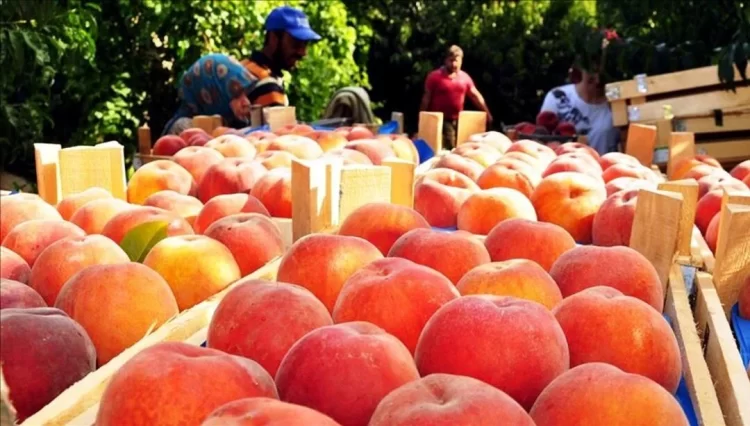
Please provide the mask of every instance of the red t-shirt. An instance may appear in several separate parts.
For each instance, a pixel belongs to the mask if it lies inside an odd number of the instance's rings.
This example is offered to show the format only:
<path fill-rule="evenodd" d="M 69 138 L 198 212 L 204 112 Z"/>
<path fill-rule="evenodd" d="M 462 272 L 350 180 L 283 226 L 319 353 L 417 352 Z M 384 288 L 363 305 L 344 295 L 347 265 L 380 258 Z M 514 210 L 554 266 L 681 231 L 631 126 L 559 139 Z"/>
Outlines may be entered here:
<path fill-rule="evenodd" d="M 450 78 L 446 71 L 442 67 L 431 72 L 427 77 L 425 85 L 426 90 L 431 92 L 431 99 L 428 108 L 431 111 L 442 112 L 446 120 L 454 120 L 458 119 L 459 112 L 463 110 L 466 95 L 474 85 L 473 81 L 469 75 L 463 71 L 459 71 L 454 78 Z"/>

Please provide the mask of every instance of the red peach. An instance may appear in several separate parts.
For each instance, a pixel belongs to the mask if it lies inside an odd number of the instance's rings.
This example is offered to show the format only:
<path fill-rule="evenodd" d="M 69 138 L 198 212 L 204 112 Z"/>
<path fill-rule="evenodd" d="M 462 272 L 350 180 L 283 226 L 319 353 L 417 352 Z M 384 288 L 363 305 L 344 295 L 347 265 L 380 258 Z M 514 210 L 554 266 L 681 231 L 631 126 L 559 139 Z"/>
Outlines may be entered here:
<path fill-rule="evenodd" d="M 186 235 L 191 235 L 195 233 L 187 221 L 178 215 L 159 208 L 147 206 L 139 206 L 121 212 L 112 217 L 107 223 L 102 230 L 102 235 L 112 239 L 115 243 L 120 244 L 127 233 L 134 228 L 147 222 L 164 221 L 168 222 L 167 233 L 168 236 Z"/>
<path fill-rule="evenodd" d="M 29 194 L 21 193 L 12 195 L 0 197 L 0 244 L 4 240 L 8 233 L 16 226 L 23 222 L 36 219 L 41 220 L 63 219 L 58 211 L 36 194 Z"/>
<path fill-rule="evenodd" d="M 515 218 L 507 220 L 497 225 L 488 235 L 484 243 L 493 262 L 504 261 L 514 259 L 529 259 L 539 264 L 545 271 L 549 271 L 554 263 L 562 254 L 576 246 L 575 241 L 565 229 L 555 224 Z"/>
<path fill-rule="evenodd" d="M 701 198 L 699 200 L 696 206 L 695 223 L 703 235 L 705 235 L 709 225 L 714 216 L 720 212 L 723 195 L 724 192 L 722 188 L 718 188 L 708 192 Z"/>
<path fill-rule="evenodd" d="M 460 207 L 457 217 L 457 225 L 458 229 L 481 235 L 486 235 L 498 224 L 508 219 L 515 218 L 522 218 L 532 220 L 538 219 L 533 206 L 527 197 L 519 191 L 509 188 L 492 188 L 477 192 L 469 196 Z"/>
<path fill-rule="evenodd" d="M 13 251 L 3 246 L 0 246 L 0 278 L 4 279 L 8 279 L 21 282 L 27 284 L 31 270 L 28 264 L 23 258 Z"/>
<path fill-rule="evenodd" d="M 348 143 L 344 148 L 355 150 L 367 155 L 374 165 L 381 165 L 383 160 L 396 157 L 396 155 L 388 143 L 375 139 L 358 139 Z"/>
<path fill-rule="evenodd" d="M 374 137 L 374 133 L 365 127 L 359 126 L 354 126 L 348 131 L 347 138 L 350 141 L 366 139 L 370 139 Z"/>
<path fill-rule="evenodd" d="M 628 189 L 649 189 L 656 190 L 658 186 L 654 182 L 631 177 L 619 177 L 608 182 L 605 187 L 607 194 L 607 198 L 618 192 Z"/>
<path fill-rule="evenodd" d="M 255 197 L 265 206 L 272 217 L 283 218 L 292 218 L 292 206 L 291 169 L 287 168 L 278 168 L 270 171 L 260 178 L 253 187 L 250 194 Z"/>
<path fill-rule="evenodd" d="M 557 147 L 554 151 L 558 156 L 563 155 L 569 153 L 580 153 L 585 154 L 594 159 L 598 161 L 600 160 L 600 156 L 596 150 L 588 145 L 578 142 L 566 142 Z"/>
<path fill-rule="evenodd" d="M 500 132 L 494 131 L 487 132 L 471 135 L 469 138 L 469 142 L 478 142 L 487 144 L 493 147 L 502 153 L 504 153 L 509 149 L 513 142 L 504 134 Z"/>
<path fill-rule="evenodd" d="M 603 155 L 599 158 L 600 167 L 601 166 L 604 172 L 610 167 L 616 164 L 627 164 L 635 166 L 641 165 L 639 161 L 634 157 L 630 155 L 618 152 L 610 152 Z"/>
<path fill-rule="evenodd" d="M 110 192 L 102 188 L 96 187 L 92 187 L 80 192 L 69 196 L 60 201 L 57 206 L 58 211 L 64 220 L 70 220 L 71 218 L 77 210 L 89 202 L 98 199 L 111 199 L 113 198 Z"/>
<path fill-rule="evenodd" d="M 193 177 L 195 182 L 199 185 L 208 168 L 217 163 L 221 162 L 224 156 L 216 150 L 201 146 L 191 146 L 182 149 L 173 156 L 173 161 L 185 168 Z"/>
<path fill-rule="evenodd" d="M 291 153 L 284 151 L 266 151 L 257 155 L 256 158 L 266 169 L 270 170 L 278 168 L 291 168 L 292 162 L 295 158 Z"/>
<path fill-rule="evenodd" d="M 184 139 L 176 135 L 163 135 L 154 144 L 152 150 L 152 155 L 165 156 L 172 156 L 187 146 L 187 141 Z"/>
<path fill-rule="evenodd" d="M 557 155 L 551 148 L 537 142 L 529 140 L 520 140 L 513 143 L 505 153 L 518 152 L 527 154 L 537 159 L 542 163 L 545 168 Z"/>
<path fill-rule="evenodd" d="M 355 164 L 371 165 L 373 164 L 369 157 L 361 152 L 353 149 L 345 148 L 334 150 L 325 153 L 323 158 L 343 158 L 343 165 L 357 165 Z"/>
<path fill-rule="evenodd" d="M 727 175 L 719 174 L 712 174 L 703 177 L 698 180 L 699 189 L 698 194 L 698 199 L 702 198 L 708 192 L 715 189 L 726 188 L 733 191 L 748 191 L 748 188 L 742 181 Z"/>
<path fill-rule="evenodd" d="M 193 196 L 181 194 L 171 190 L 163 190 L 155 193 L 149 196 L 144 202 L 144 206 L 150 206 L 160 208 L 178 215 L 182 217 L 192 224 L 203 207 L 203 203 Z"/>
<path fill-rule="evenodd" d="M 325 415 L 312 409 L 299 405 L 286 403 L 275 399 L 264 397 L 255 397 L 233 401 L 218 408 L 208 416 L 201 426 L 257 426 L 261 421 L 264 426 L 341 426 L 336 421 Z"/>
<path fill-rule="evenodd" d="M 460 173 L 449 169 L 439 168 L 428 171 L 416 181 L 414 192 L 414 209 L 424 217 L 431 226 L 448 228 L 456 226 L 458 212 L 461 205 L 471 194 L 480 188 L 471 179 Z"/>
<path fill-rule="evenodd" d="M 258 213 L 270 217 L 270 214 L 265 206 L 256 197 L 246 194 L 225 194 L 214 197 L 205 204 L 195 220 L 193 226 L 197 234 L 203 234 L 210 225 L 220 219 L 234 214 L 243 213 Z"/>
<path fill-rule="evenodd" d="M 231 134 L 226 134 L 213 139 L 206 143 L 205 147 L 214 149 L 223 155 L 223 157 L 229 158 L 233 157 L 254 158 L 258 152 L 252 143 L 240 136 Z"/>
<path fill-rule="evenodd" d="M 0 310 L 13 308 L 22 309 L 46 307 L 48 306 L 43 299 L 34 289 L 27 285 L 18 281 L 2 278 L 0 278 Z"/>
<path fill-rule="evenodd" d="M 481 189 L 499 188 L 510 188 L 519 191 L 526 197 L 530 197 L 533 192 L 535 185 L 534 180 L 529 176 L 537 176 L 531 165 L 515 160 L 505 159 L 491 165 L 482 172 L 476 181 L 478 185 Z M 536 184 L 541 179 L 536 178 Z"/>
<path fill-rule="evenodd" d="M 207 203 L 211 198 L 224 194 L 248 193 L 259 179 L 268 171 L 259 161 L 248 158 L 226 158 L 220 162 L 211 166 L 206 172 L 198 187 L 198 197 L 203 203 Z"/>
<path fill-rule="evenodd" d="M 60 220 L 30 220 L 22 223 L 15 227 L 6 237 L 3 241 L 1 245 L 20 255 L 32 269 L 40 254 L 48 247 L 55 242 L 68 237 L 82 237 L 86 235 L 84 231 L 74 224 Z"/>
<path fill-rule="evenodd" d="M 750 173 L 750 158 L 738 164 L 730 171 L 730 175 L 735 178 L 739 180 L 744 180 Z"/>
<path fill-rule="evenodd" d="M 631 232 L 634 219 L 639 189 L 628 189 L 616 193 L 609 197 L 602 205 L 594 218 L 592 229 L 592 241 L 594 245 L 601 246 L 629 246 Z"/>
<path fill-rule="evenodd" d="M 691 179 L 699 180 L 706 176 L 713 175 L 717 175 L 722 176 L 731 177 L 728 172 L 719 167 L 712 166 L 704 164 L 696 166 L 692 168 L 687 172 L 683 175 L 682 179 Z"/>
<path fill-rule="evenodd" d="M 433 165 L 433 169 L 443 168 L 453 170 L 466 176 L 473 181 L 476 181 L 485 168 L 477 162 L 468 158 L 453 153 L 449 153 L 444 155 Z"/>
<path fill-rule="evenodd" d="M 114 216 L 123 211 L 133 209 L 137 207 L 126 202 L 120 199 L 113 198 L 90 201 L 76 211 L 76 213 L 70 218 L 70 222 L 78 226 L 88 234 L 101 234 L 105 226 Z"/>
<path fill-rule="evenodd" d="M 458 146 L 453 152 L 463 157 L 474 161 L 479 164 L 484 168 L 485 168 L 494 163 L 502 157 L 502 154 L 497 150 L 491 146 L 481 143 L 466 142 Z"/>
<path fill-rule="evenodd" d="M 323 151 L 320 145 L 312 139 L 302 136 L 292 134 L 280 136 L 272 140 L 266 149 L 270 151 L 277 150 L 285 151 L 289 152 L 299 159 L 308 160 L 319 158 L 323 155 Z"/>
<path fill-rule="evenodd" d="M 377 247 L 383 255 L 387 255 L 394 243 L 407 232 L 419 228 L 431 228 L 426 220 L 416 211 L 407 207 L 388 203 L 368 203 L 354 210 L 344 221 L 339 228 L 338 234 L 363 238 Z"/>
<path fill-rule="evenodd" d="M 651 170 L 641 165 L 634 165 L 621 163 L 610 166 L 602 175 L 602 177 L 606 183 L 618 178 L 625 177 L 631 177 L 644 180 L 649 179 L 653 174 Z"/>
<path fill-rule="evenodd" d="M 192 176 L 188 171 L 178 164 L 169 160 L 157 160 L 145 164 L 135 171 L 130 179 L 127 186 L 127 201 L 132 204 L 142 205 L 148 196 L 158 191 L 170 189 L 182 194 L 191 195 L 195 192 L 196 184 Z"/>
<path fill-rule="evenodd" d="M 317 142 L 324 153 L 334 150 L 343 148 L 348 142 L 347 138 L 343 135 L 339 133 L 330 131 L 315 131 L 302 135 Z"/>

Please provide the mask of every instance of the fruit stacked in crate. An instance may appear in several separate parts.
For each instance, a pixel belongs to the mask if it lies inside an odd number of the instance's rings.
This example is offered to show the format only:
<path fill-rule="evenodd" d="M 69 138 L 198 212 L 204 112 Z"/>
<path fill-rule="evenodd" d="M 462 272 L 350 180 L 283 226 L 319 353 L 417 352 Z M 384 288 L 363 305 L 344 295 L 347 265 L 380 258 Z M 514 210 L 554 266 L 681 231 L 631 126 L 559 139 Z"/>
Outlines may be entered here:
<path fill-rule="evenodd" d="M 530 122 L 520 122 L 506 129 L 506 133 L 514 136 L 513 139 L 530 139 L 544 143 L 553 148 L 557 147 L 561 143 L 578 140 L 579 136 L 573 123 L 562 120 L 554 111 L 541 111 L 537 116 L 534 123 Z"/>

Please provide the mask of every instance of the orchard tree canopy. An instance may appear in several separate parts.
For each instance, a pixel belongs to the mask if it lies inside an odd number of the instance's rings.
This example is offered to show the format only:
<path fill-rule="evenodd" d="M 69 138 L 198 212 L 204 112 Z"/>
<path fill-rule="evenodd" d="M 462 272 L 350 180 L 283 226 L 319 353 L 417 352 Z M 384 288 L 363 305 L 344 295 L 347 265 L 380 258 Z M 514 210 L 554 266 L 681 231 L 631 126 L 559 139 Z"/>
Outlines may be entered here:
<path fill-rule="evenodd" d="M 439 64 L 446 46 L 458 43 L 465 51 L 464 67 L 485 96 L 497 122 L 512 123 L 535 116 L 545 91 L 566 81 L 570 65 L 590 41 L 591 28 L 602 27 L 614 28 L 625 43 L 614 60 L 608 62 L 615 78 L 646 72 L 653 74 L 715 63 L 722 55 L 736 63 L 747 62 L 750 6 L 733 0 L 695 0 L 654 2 L 643 0 L 556 0 L 534 1 L 427 0 L 417 1 L 387 0 L 299 0 L 293 1 L 189 0 L 2 0 L 0 10 L 0 56 L 4 71 L 0 76 L 3 104 L 0 110 L 2 168 L 34 180 L 33 142 L 61 143 L 66 146 L 118 140 L 132 153 L 136 146 L 136 128 L 145 122 L 158 132 L 176 109 L 176 80 L 182 72 L 204 53 L 219 52 L 245 57 L 262 45 L 264 16 L 274 7 L 287 3 L 302 8 L 323 40 L 309 48 L 308 56 L 288 78 L 290 99 L 302 120 L 313 121 L 320 116 L 333 93 L 344 86 L 359 85 L 369 90 L 378 115 L 386 120 L 392 110 L 405 112 L 407 129 L 413 133 L 425 75 Z"/>

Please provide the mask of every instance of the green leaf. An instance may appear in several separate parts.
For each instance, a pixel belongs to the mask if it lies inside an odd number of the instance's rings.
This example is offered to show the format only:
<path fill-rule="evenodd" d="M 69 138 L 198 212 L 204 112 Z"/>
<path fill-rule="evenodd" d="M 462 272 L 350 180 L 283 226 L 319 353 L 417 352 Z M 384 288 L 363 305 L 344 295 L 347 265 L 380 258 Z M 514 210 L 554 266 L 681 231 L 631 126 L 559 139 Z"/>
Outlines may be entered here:
<path fill-rule="evenodd" d="M 120 247 L 124 250 L 132 261 L 142 263 L 148 253 L 158 242 L 167 237 L 167 229 L 170 222 L 164 221 L 154 221 L 141 224 L 135 227 L 128 232 L 120 243 Z"/>

